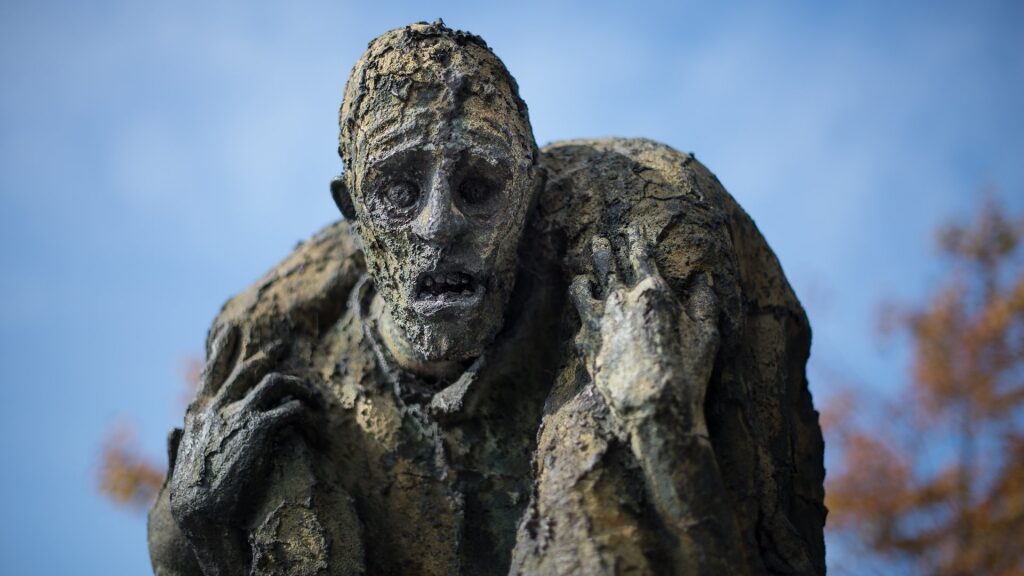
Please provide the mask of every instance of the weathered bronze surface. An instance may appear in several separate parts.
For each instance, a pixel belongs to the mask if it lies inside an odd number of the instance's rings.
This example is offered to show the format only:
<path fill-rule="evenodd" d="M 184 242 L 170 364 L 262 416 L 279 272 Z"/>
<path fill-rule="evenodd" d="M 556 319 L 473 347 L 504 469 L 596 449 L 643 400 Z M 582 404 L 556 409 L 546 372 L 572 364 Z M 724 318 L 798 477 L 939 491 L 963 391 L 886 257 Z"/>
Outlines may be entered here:
<path fill-rule="evenodd" d="M 374 40 L 348 80 L 340 115 L 343 174 L 330 187 L 345 219 L 319 232 L 258 282 L 226 304 L 209 331 L 202 387 L 169 442 L 170 474 L 150 517 L 150 550 L 157 575 L 290 574 L 824 574 L 823 442 L 805 376 L 811 329 L 775 257 L 748 216 L 695 157 L 645 139 L 563 141 L 538 150 L 516 83 L 482 39 L 435 23 L 398 28 Z"/>

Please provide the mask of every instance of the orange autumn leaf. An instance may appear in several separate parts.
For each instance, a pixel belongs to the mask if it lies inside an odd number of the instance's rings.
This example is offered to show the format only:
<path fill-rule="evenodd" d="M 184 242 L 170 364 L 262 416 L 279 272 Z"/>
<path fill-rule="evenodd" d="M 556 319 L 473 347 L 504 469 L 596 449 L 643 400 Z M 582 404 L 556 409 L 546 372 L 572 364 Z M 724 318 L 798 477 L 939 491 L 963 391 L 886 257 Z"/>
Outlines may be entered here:
<path fill-rule="evenodd" d="M 979 574 L 1024 575 L 1024 549 L 1019 542 L 1024 530 L 1024 272 L 1018 248 L 1024 235 L 1024 220 L 1008 218 L 996 202 L 989 200 L 971 223 L 947 226 L 940 235 L 940 244 L 949 261 L 948 274 L 924 305 L 888 314 L 887 329 L 908 335 L 913 350 L 906 391 L 889 406 L 885 417 L 871 422 L 855 421 L 852 405 L 871 401 L 863 392 L 847 392 L 825 408 L 825 426 L 830 448 L 842 454 L 838 466 L 833 466 L 827 484 L 830 531 L 854 537 L 866 551 L 920 574 L 957 575 Z"/>

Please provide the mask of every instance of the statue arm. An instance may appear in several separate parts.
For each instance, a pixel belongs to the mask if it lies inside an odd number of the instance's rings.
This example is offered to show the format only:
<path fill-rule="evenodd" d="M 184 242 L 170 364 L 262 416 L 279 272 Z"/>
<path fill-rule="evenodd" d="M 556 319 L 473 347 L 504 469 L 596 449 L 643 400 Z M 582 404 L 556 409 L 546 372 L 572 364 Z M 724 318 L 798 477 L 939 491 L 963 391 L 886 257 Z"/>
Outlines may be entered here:
<path fill-rule="evenodd" d="M 328 566 L 327 575 L 363 574 L 364 562 L 359 522 L 348 498 L 336 483 L 325 482 L 313 469 L 313 460 L 302 440 L 290 436 L 278 447 L 283 456 L 275 462 L 275 473 L 287 473 L 291 482 L 277 482 L 270 485 L 249 525 L 245 540 L 238 539 L 234 548 L 220 551 L 227 554 L 219 559 L 212 547 L 203 548 L 204 565 L 213 570 L 205 572 L 198 561 L 196 552 L 172 515 L 167 484 L 161 491 L 149 515 L 148 529 L 151 560 L 155 576 L 200 576 L 211 573 L 222 573 L 234 563 L 240 573 L 249 565 L 250 572 L 263 575 L 320 574 L 323 567 Z M 180 435 L 180 429 L 172 433 Z"/>
<path fill-rule="evenodd" d="M 825 570 L 822 530 L 825 520 L 821 434 L 804 371 L 811 337 L 807 319 L 776 258 L 754 223 L 711 172 L 693 157 L 644 139 L 609 139 L 565 142 L 547 146 L 542 156 L 549 177 L 541 203 L 546 224 L 566 239 L 564 262 L 572 274 L 587 274 L 603 281 L 593 270 L 590 237 L 601 234 L 618 245 L 617 231 L 628 222 L 643 222 L 656 240 L 657 271 L 671 287 L 681 309 L 688 306 L 704 273 L 713 285 L 717 320 L 707 327 L 719 332 L 719 350 L 703 414 L 706 418 L 718 474 L 726 489 L 728 505 L 734 512 L 751 572 L 823 574 Z M 671 380 L 682 384 L 704 381 L 692 372 Z M 700 326 L 681 313 L 677 319 L 680 330 Z M 600 331 L 592 331 L 591 355 L 600 348 Z M 593 379 L 585 375 L 569 387 L 570 393 Z M 591 314 L 599 327 L 603 308 Z M 539 479 L 547 469 L 538 458 Z M 582 365 L 570 369 L 585 373 Z"/>
<path fill-rule="evenodd" d="M 690 574 L 748 573 L 738 528 L 708 435 L 702 407 L 719 345 L 719 309 L 709 276 L 700 273 L 692 278 L 681 304 L 656 269 L 642 231 L 633 226 L 626 231 L 628 265 L 624 275 L 618 272 L 609 241 L 599 238 L 594 241 L 594 268 L 602 283 L 601 298 L 594 297 L 590 277 L 578 277 L 571 290 L 583 323 L 577 340 L 595 386 L 628 437 L 630 448 L 641 468 L 650 499 L 662 522 L 678 540 L 673 562 L 680 572 Z"/>
<path fill-rule="evenodd" d="M 339 221 L 299 246 L 292 254 L 249 289 L 228 301 L 213 324 L 207 343 L 207 366 L 198 395 L 189 408 L 179 442 L 174 442 L 169 478 L 150 516 L 150 548 L 155 572 L 170 574 L 244 574 L 249 566 L 260 574 L 291 573 L 299 558 L 306 562 L 322 553 L 330 557 L 331 573 L 358 573 L 358 570 L 334 571 L 334 566 L 361 566 L 359 522 L 323 522 L 321 518 L 355 518 L 348 499 L 308 445 L 307 438 L 315 440 L 326 409 L 324 395 L 311 371 L 311 354 L 323 332 L 343 313 L 349 290 L 363 270 L 362 258 L 347 223 Z M 290 523 L 313 529 L 312 536 L 299 530 L 287 532 L 276 540 L 292 559 L 266 565 L 274 555 L 260 549 L 261 536 Z M 338 533 L 337 527 L 345 526 L 346 534 Z"/>
<path fill-rule="evenodd" d="M 166 569 L 167 574 L 243 575 L 360 574 L 363 570 L 362 537 L 358 519 L 335 471 L 312 447 L 322 445 L 316 434 L 323 429 L 325 401 L 310 380 L 270 371 L 277 363 L 273 348 L 241 361 L 214 390 L 209 401 L 192 403 L 172 466 L 172 472 L 154 514 L 164 523 L 156 530 L 158 539 L 171 537 L 188 543 L 169 552 L 178 557 L 169 559 L 167 551 L 152 549 L 155 571 L 171 565 L 186 565 L 195 572 Z M 218 338 L 203 384 L 219 381 L 223 357 L 234 347 Z"/>
<path fill-rule="evenodd" d="M 221 331 L 215 338 L 200 394 L 189 408 L 168 485 L 168 499 L 171 515 L 188 542 L 203 573 L 208 576 L 242 575 L 254 561 L 253 536 L 254 509 L 268 501 L 279 501 L 274 505 L 287 505 L 288 500 L 278 493 L 282 485 L 290 485 L 309 465 L 310 457 L 298 432 L 316 429 L 323 413 L 324 399 L 309 379 L 277 372 L 286 347 L 280 342 L 248 357 L 237 357 L 239 330 L 232 328 Z M 285 476 L 274 475 L 283 460 L 296 460 L 289 465 L 295 471 Z M 285 443 L 296 447 L 286 451 L 279 449 Z"/>

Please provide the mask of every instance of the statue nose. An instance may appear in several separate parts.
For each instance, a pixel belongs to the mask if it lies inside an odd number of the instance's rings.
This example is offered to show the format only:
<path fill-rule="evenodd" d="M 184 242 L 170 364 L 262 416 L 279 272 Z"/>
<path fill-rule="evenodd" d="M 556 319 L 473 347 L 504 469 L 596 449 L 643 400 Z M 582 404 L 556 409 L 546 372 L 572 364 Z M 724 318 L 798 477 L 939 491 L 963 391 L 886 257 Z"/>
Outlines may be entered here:
<path fill-rule="evenodd" d="M 433 244 L 447 244 L 458 238 L 464 230 L 466 225 L 465 217 L 452 202 L 450 184 L 446 175 L 439 174 L 433 178 L 430 188 L 427 192 L 427 201 L 413 223 L 413 232 L 426 242 Z"/>

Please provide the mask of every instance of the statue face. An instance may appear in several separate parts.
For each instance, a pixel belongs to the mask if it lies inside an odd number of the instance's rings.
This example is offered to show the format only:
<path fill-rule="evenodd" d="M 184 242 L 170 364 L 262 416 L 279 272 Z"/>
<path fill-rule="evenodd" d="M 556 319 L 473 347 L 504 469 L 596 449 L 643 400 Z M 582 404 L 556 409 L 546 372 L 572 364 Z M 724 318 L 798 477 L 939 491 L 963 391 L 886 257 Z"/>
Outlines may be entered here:
<path fill-rule="evenodd" d="M 531 159 L 523 154 L 522 140 L 488 115 L 485 107 L 452 112 L 428 106 L 416 112 L 406 109 L 395 113 L 404 115 L 406 129 L 395 131 L 393 122 L 381 121 L 382 129 L 361 131 L 356 141 L 352 198 L 369 268 L 379 293 L 385 298 L 391 316 L 419 357 L 425 360 L 463 360 L 479 355 L 500 329 L 514 281 L 517 249 L 533 187 Z M 411 113 L 418 117 L 408 123 Z"/>

